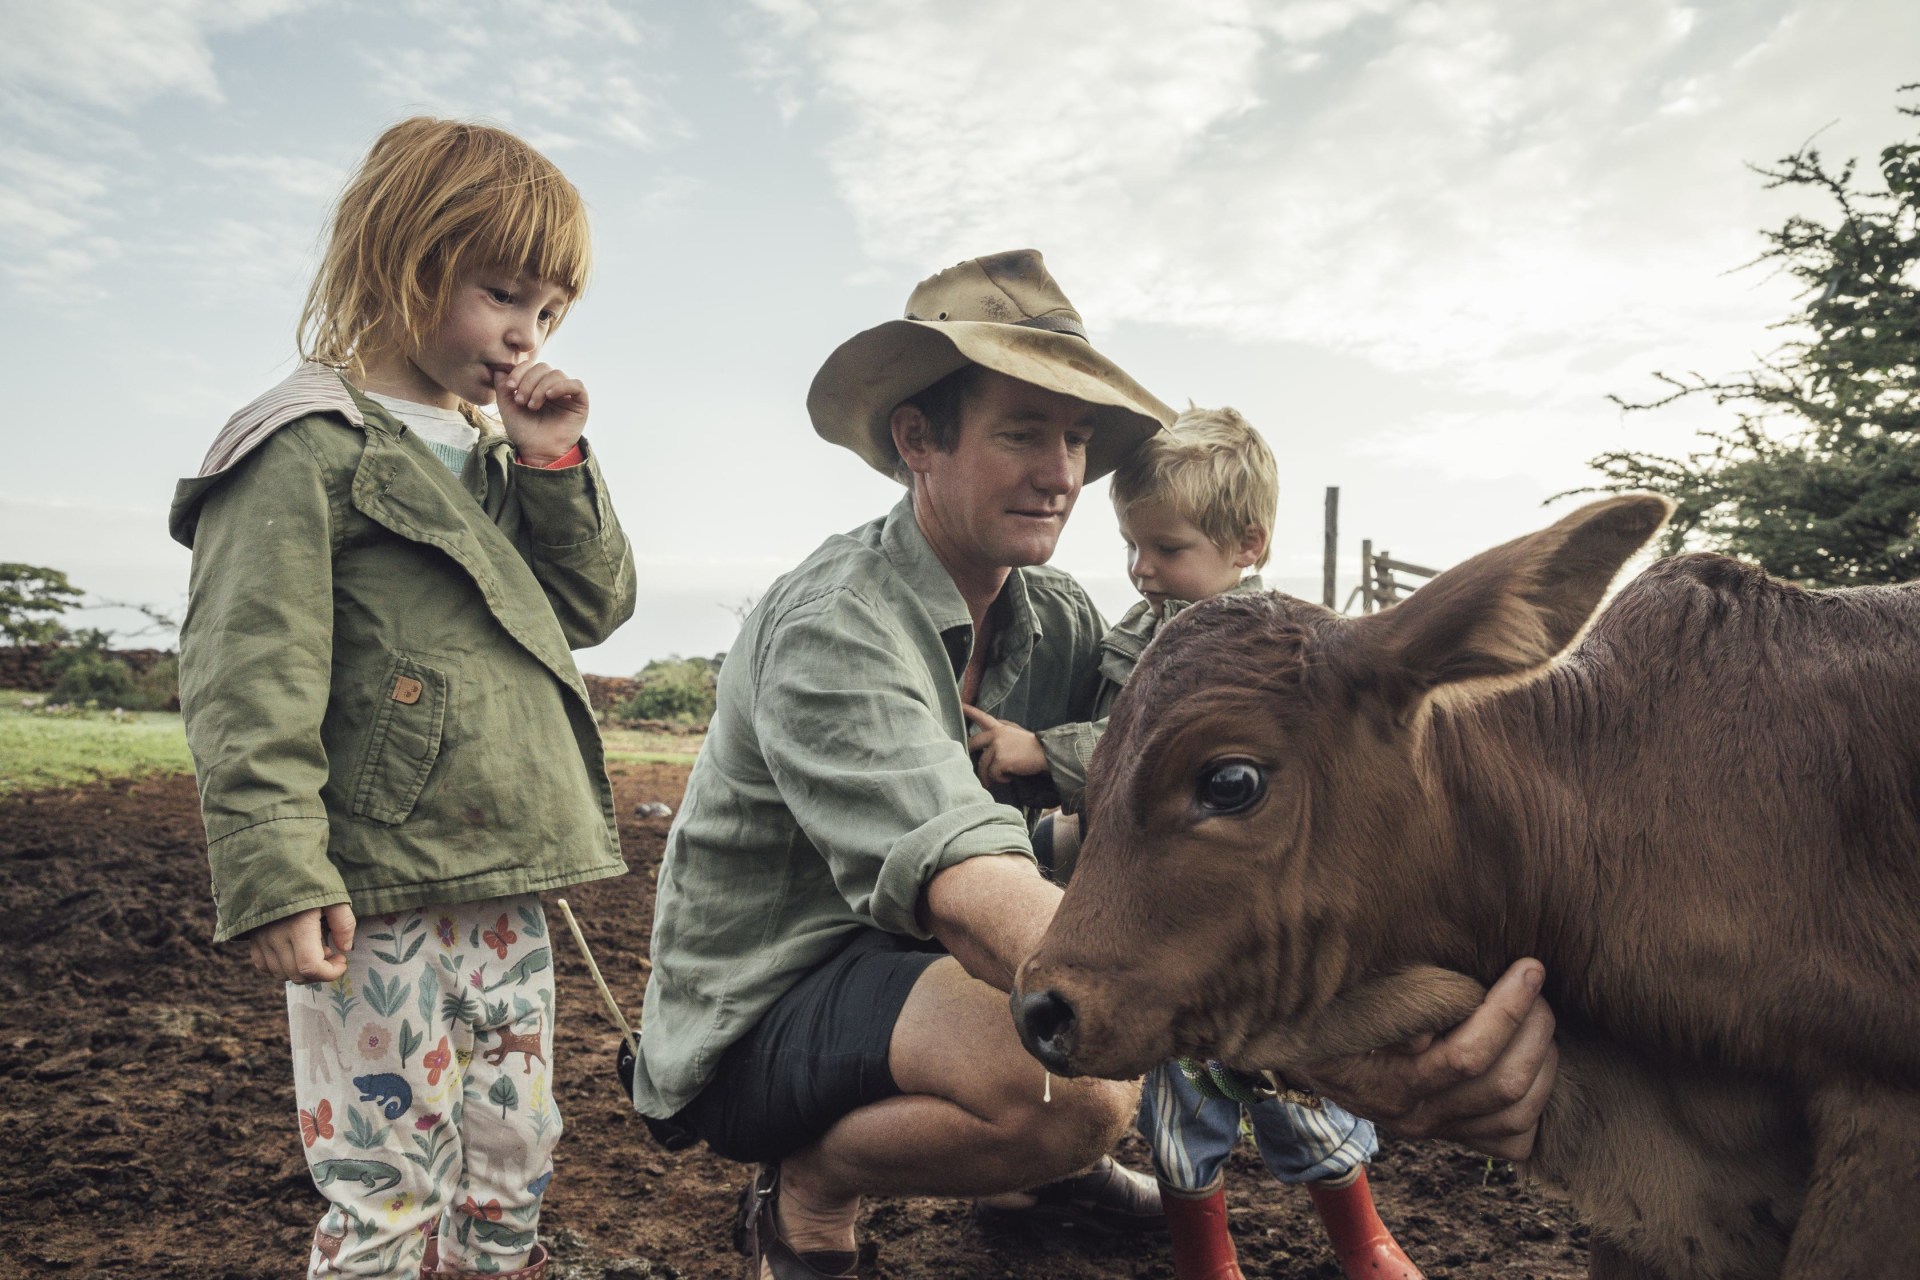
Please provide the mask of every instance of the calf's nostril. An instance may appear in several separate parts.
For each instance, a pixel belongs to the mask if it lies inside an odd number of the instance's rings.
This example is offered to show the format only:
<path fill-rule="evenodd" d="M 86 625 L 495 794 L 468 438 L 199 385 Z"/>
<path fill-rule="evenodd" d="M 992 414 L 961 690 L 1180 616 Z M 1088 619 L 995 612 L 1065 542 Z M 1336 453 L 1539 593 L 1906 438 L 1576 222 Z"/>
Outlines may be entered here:
<path fill-rule="evenodd" d="M 1023 1043 L 1030 1053 L 1056 1074 L 1071 1074 L 1070 1065 L 1076 1016 L 1073 1006 L 1065 997 L 1050 989 L 1031 993 L 1015 992 L 1011 998 L 1013 1016 Z"/>

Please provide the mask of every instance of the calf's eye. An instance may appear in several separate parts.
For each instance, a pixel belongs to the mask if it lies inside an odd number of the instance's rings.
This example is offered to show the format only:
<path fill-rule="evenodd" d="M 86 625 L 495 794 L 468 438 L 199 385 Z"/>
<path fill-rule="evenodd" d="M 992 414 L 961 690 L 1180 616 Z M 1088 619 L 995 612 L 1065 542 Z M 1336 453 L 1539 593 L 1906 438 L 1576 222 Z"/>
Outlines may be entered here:
<path fill-rule="evenodd" d="M 1198 784 L 1198 801 L 1203 809 L 1215 814 L 1231 814 L 1249 809 L 1261 799 L 1266 789 L 1266 776 L 1259 767 L 1244 761 L 1233 761 L 1212 766 L 1201 774 Z"/>

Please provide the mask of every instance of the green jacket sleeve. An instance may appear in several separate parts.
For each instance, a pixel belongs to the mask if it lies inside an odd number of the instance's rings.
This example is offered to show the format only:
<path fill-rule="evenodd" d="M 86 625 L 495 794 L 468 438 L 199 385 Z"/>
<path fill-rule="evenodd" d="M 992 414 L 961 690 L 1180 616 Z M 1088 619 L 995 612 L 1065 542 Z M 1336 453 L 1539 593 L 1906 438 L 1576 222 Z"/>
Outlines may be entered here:
<path fill-rule="evenodd" d="M 927 937 L 916 917 L 921 891 L 938 872 L 969 857 L 1012 852 L 1032 856 L 1025 821 L 1017 810 L 998 803 L 980 786 L 961 738 L 957 690 L 948 713 L 954 724 L 942 723 L 928 658 L 945 665 L 945 654 L 922 654 L 857 592 L 841 589 L 800 604 L 776 624 L 756 663 L 753 720 L 767 767 L 801 830 L 826 861 L 838 892 L 852 910 L 881 929 L 901 935 Z"/>
<path fill-rule="evenodd" d="M 1069 723 L 1036 732 L 1047 762 L 1049 775 L 1060 797 L 1062 807 L 1070 812 L 1078 812 L 1086 785 L 1087 771 L 1099 739 L 1106 731 L 1107 719 L 1103 717 L 1095 721 Z"/>
<path fill-rule="evenodd" d="M 320 730 L 328 702 L 332 643 L 332 557 L 335 520 L 322 465 L 299 429 L 282 430 L 206 492 L 194 536 L 189 603 L 180 639 L 180 693 L 188 740 L 196 763 L 217 914 L 215 939 L 220 942 L 299 911 L 349 900 L 344 884 L 327 857 L 328 825 L 320 794 L 329 772 Z"/>
<path fill-rule="evenodd" d="M 1092 754 L 1107 726 L 1108 712 L 1117 690 L 1101 673 L 1101 638 L 1108 629 L 1089 599 L 1080 596 L 1072 634 L 1073 651 L 1071 664 L 1074 713 L 1068 721 L 1035 731 L 1048 765 L 1048 773 L 1062 808 L 1072 813 L 1080 809 Z"/>
<path fill-rule="evenodd" d="M 589 453 L 584 463 L 557 471 L 515 464 L 509 466 L 510 503 L 522 524 L 517 543 L 549 600 L 570 647 L 578 649 L 601 643 L 632 615 L 635 603 L 635 569 L 631 548 L 609 500 L 597 461 Z"/>

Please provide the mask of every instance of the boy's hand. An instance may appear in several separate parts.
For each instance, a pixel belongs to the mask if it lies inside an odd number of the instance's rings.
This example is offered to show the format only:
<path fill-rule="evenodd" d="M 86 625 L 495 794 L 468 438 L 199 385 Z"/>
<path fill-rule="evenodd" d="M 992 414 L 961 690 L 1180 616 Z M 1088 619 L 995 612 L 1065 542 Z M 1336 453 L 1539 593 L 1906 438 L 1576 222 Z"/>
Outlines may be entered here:
<path fill-rule="evenodd" d="M 535 363 L 494 375 L 498 412 L 521 462 L 537 467 L 547 466 L 567 453 L 582 436 L 588 417 L 588 399 L 583 383 L 544 363 Z"/>
<path fill-rule="evenodd" d="M 341 903 L 300 912 L 255 929 L 248 934 L 249 958 L 253 966 L 283 981 L 305 984 L 332 981 L 346 971 L 345 952 L 352 949 L 356 920 L 349 904 Z M 321 934 L 324 919 L 326 938 Z"/>
<path fill-rule="evenodd" d="M 977 773 L 982 783 L 989 786 L 1007 783 L 1012 777 L 1044 774 L 1049 771 L 1045 753 L 1036 735 L 1011 721 L 997 719 L 970 705 L 963 704 L 963 711 L 978 729 L 969 740 L 968 751 L 977 754 Z"/>

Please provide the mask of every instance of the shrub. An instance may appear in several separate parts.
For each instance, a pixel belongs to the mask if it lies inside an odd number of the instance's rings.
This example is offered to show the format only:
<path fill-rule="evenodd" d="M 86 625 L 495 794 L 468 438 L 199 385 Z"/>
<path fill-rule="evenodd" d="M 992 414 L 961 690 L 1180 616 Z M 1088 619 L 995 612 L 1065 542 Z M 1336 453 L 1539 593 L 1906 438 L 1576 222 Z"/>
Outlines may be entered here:
<path fill-rule="evenodd" d="M 109 633 L 96 629 L 87 629 L 73 633 L 70 643 L 63 645 L 46 658 L 43 669 L 54 679 L 53 700 L 78 705 L 90 702 L 103 707 L 128 707 L 134 694 L 135 682 L 131 667 L 123 660 L 107 652 Z"/>
<path fill-rule="evenodd" d="M 703 724 L 711 718 L 715 705 L 715 679 L 719 664 L 715 660 L 700 658 L 683 659 L 676 656 L 651 662 L 635 676 L 637 687 L 633 694 L 614 709 L 617 716 L 626 720 L 648 720 Z"/>
<path fill-rule="evenodd" d="M 167 653 L 141 671 L 134 671 L 130 699 L 120 705 L 130 710 L 178 710 L 178 688 L 179 678 L 177 654 Z"/>

